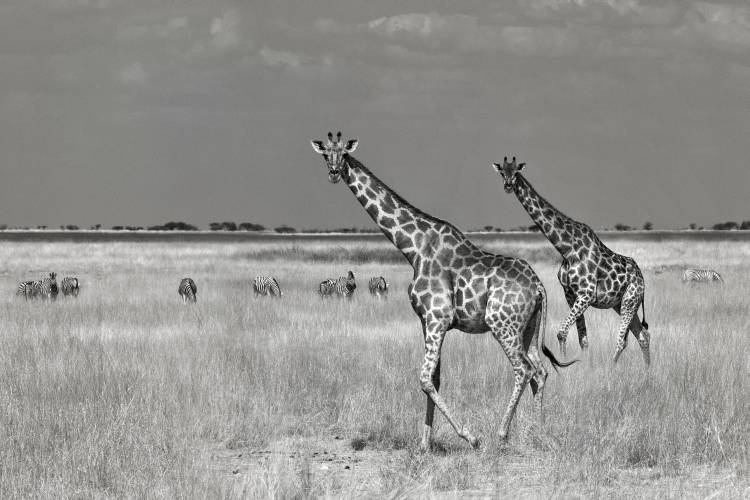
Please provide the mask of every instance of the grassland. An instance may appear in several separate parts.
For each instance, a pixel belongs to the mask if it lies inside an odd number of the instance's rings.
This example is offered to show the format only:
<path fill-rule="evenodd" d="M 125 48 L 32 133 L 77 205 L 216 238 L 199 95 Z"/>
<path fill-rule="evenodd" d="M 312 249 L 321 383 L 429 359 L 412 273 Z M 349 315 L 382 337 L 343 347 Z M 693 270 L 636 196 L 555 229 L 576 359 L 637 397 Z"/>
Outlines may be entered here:
<path fill-rule="evenodd" d="M 411 268 L 394 257 L 385 240 L 220 242 L 3 242 L 0 247 L 0 397 L 0 498 L 158 497 L 207 498 L 284 498 L 317 495 L 461 496 L 479 493 L 517 497 L 737 498 L 749 495 L 748 457 L 750 450 L 749 348 L 750 244 L 741 241 L 669 242 L 617 239 L 611 247 L 638 260 L 647 280 L 646 310 L 652 336 L 652 368 L 647 372 L 633 340 L 616 367 L 611 362 L 618 317 L 611 311 L 587 312 L 591 348 L 577 364 L 549 377 L 545 402 L 546 424 L 538 429 L 531 420 L 530 396 L 524 395 L 507 445 L 496 442 L 499 418 L 511 390 L 511 374 L 507 360 L 491 336 L 450 333 L 443 349 L 443 395 L 484 443 L 482 452 L 471 451 L 437 415 L 437 451 L 423 455 L 416 450 L 426 401 L 416 381 L 422 353 L 419 325 L 405 297 Z M 482 241 L 482 245 L 496 252 L 527 257 L 545 282 L 550 298 L 548 334 L 568 311 L 555 277 L 557 258 L 544 242 Z M 81 277 L 82 295 L 48 304 L 18 300 L 13 293 L 18 280 L 35 278 L 50 270 Z M 360 288 L 353 301 L 321 301 L 312 293 L 320 279 L 343 274 L 350 268 L 360 277 Z M 724 286 L 683 286 L 678 277 L 684 266 L 711 266 L 726 276 Z M 255 274 L 277 275 L 285 292 L 282 300 L 254 299 L 248 283 Z M 366 277 L 383 273 L 393 284 L 388 301 L 373 300 L 364 291 Z M 177 282 L 189 274 L 198 284 L 198 304 L 186 307 L 177 296 Z M 580 356 L 573 340 L 568 355 Z"/>

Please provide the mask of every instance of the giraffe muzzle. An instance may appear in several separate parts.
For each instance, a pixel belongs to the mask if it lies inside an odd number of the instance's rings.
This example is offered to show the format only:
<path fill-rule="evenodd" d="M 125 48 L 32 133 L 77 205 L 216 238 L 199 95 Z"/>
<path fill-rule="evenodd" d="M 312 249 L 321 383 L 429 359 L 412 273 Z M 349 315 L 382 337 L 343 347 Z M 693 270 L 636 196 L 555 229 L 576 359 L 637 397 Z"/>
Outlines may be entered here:
<path fill-rule="evenodd" d="M 513 185 L 509 183 L 504 183 L 504 190 L 508 193 L 512 193 L 513 191 Z"/>
<path fill-rule="evenodd" d="M 328 178 L 330 183 L 338 183 L 341 179 L 341 171 L 339 170 L 329 170 Z"/>

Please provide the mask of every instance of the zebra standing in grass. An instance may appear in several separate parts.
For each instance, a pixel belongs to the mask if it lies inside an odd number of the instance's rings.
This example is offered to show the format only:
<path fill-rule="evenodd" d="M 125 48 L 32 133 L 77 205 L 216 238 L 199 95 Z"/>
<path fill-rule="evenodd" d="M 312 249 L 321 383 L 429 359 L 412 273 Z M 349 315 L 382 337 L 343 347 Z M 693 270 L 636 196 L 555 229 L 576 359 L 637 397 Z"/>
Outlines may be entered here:
<path fill-rule="evenodd" d="M 368 285 L 369 289 L 371 295 L 379 296 L 386 296 L 388 292 L 388 284 L 384 277 L 380 276 L 371 278 Z"/>
<path fill-rule="evenodd" d="M 719 273 L 713 270 L 707 269 L 688 269 L 683 272 L 682 281 L 685 282 L 710 282 L 714 281 L 723 282 L 723 280 Z"/>
<path fill-rule="evenodd" d="M 72 295 L 73 297 L 77 297 L 79 293 L 80 289 L 79 284 L 79 280 L 74 277 L 64 277 L 61 281 L 60 285 L 60 289 L 64 296 Z"/>
<path fill-rule="evenodd" d="M 327 279 L 320 283 L 318 293 L 324 298 L 333 295 L 334 293 L 340 296 L 345 296 L 349 299 L 351 299 L 356 288 L 356 283 L 354 273 L 350 270 L 348 272 L 346 277 L 340 277 L 337 279 Z"/>
<path fill-rule="evenodd" d="M 281 297 L 282 293 L 278 282 L 275 277 L 263 276 L 256 276 L 253 282 L 253 287 L 255 296 L 262 295 L 269 295 L 277 297 Z"/>
<path fill-rule="evenodd" d="M 180 283 L 178 290 L 179 295 L 183 298 L 183 303 L 188 301 L 193 302 L 197 302 L 197 287 L 193 279 L 189 278 L 183 278 Z"/>
<path fill-rule="evenodd" d="M 56 272 L 50 272 L 49 277 L 33 282 L 32 286 L 33 288 L 33 292 L 32 296 L 36 297 L 40 297 L 44 299 L 56 300 L 59 291 L 56 279 Z"/>
<path fill-rule="evenodd" d="M 15 295 L 22 296 L 26 299 L 34 298 L 34 281 L 22 281 L 18 286 L 17 291 Z"/>

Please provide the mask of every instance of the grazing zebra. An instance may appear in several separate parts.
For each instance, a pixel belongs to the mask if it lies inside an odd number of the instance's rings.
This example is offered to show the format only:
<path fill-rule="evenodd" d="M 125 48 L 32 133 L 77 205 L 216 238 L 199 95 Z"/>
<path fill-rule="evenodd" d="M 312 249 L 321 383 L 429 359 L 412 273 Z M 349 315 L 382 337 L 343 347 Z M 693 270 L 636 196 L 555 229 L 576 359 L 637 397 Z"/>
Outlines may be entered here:
<path fill-rule="evenodd" d="M 278 281 L 274 277 L 264 276 L 256 276 L 253 282 L 253 287 L 255 296 L 262 295 L 268 295 L 280 297 L 282 294 Z"/>
<path fill-rule="evenodd" d="M 50 271 L 48 279 L 46 278 L 32 282 L 32 297 L 40 297 L 46 300 L 47 299 L 56 300 L 59 291 L 56 279 L 56 273 Z"/>
<path fill-rule="evenodd" d="M 719 273 L 713 270 L 707 269 L 688 269 L 683 272 L 682 281 L 685 282 L 710 282 L 714 281 L 723 282 L 723 280 Z"/>
<path fill-rule="evenodd" d="M 34 297 L 34 281 L 22 281 L 18 286 L 17 290 L 16 295 L 22 296 L 27 300 Z"/>
<path fill-rule="evenodd" d="M 189 278 L 183 278 L 180 283 L 178 290 L 179 295 L 183 298 L 183 303 L 188 301 L 193 302 L 197 302 L 197 287 L 193 279 Z"/>
<path fill-rule="evenodd" d="M 326 279 L 320 283 L 318 287 L 318 291 L 319 295 L 323 298 L 331 296 L 335 292 L 335 288 L 336 280 L 330 279 Z"/>
<path fill-rule="evenodd" d="M 346 277 L 340 277 L 337 279 L 327 279 L 320 283 L 318 292 L 323 298 L 333 295 L 334 293 L 340 296 L 345 296 L 349 299 L 351 299 L 356 288 L 356 283 L 354 273 L 350 270 L 348 272 Z"/>
<path fill-rule="evenodd" d="M 72 295 L 73 297 L 77 297 L 79 293 L 80 289 L 79 284 L 79 280 L 74 277 L 64 277 L 61 281 L 60 285 L 60 289 L 64 296 Z"/>
<path fill-rule="evenodd" d="M 387 295 L 388 291 L 388 284 L 384 277 L 380 276 L 371 278 L 368 285 L 369 287 L 370 294 L 378 297 Z"/>

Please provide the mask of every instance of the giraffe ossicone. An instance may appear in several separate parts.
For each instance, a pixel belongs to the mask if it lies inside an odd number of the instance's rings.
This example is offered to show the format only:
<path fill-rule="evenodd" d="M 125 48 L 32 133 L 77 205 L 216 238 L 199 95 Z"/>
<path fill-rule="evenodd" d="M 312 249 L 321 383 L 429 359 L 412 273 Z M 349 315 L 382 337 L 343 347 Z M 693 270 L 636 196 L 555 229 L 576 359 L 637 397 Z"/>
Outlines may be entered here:
<path fill-rule="evenodd" d="M 543 390 L 547 374 L 538 349 L 549 358 L 553 366 L 567 366 L 572 363 L 559 363 L 544 344 L 547 298 L 544 286 L 529 264 L 525 260 L 489 253 L 475 246 L 455 226 L 415 208 L 379 179 L 364 165 L 351 155 L 358 143 L 355 139 L 344 142 L 338 134 L 336 140 L 330 132 L 327 142 L 311 141 L 313 149 L 322 156 L 328 168 L 330 182 L 344 180 L 359 202 L 385 235 L 404 256 L 413 268 L 413 277 L 408 288 L 410 302 L 422 325 L 425 347 L 423 362 L 420 372 L 420 386 L 428 398 L 421 447 L 430 448 L 435 406 L 441 411 L 456 432 L 473 447 L 479 447 L 479 440 L 453 416 L 440 392 L 440 353 L 446 332 L 453 328 L 468 333 L 483 333 L 491 331 L 511 363 L 514 373 L 514 386 L 512 394 L 501 420 L 500 437 L 505 439 L 518 402 L 527 384 L 531 387 L 540 421 Z"/>
<path fill-rule="evenodd" d="M 505 192 L 513 192 L 536 225 L 562 256 L 562 263 L 558 273 L 558 279 L 564 291 L 567 302 L 571 310 L 558 329 L 557 336 L 561 351 L 564 355 L 568 330 L 575 321 L 581 349 L 588 348 L 588 342 L 584 313 L 589 306 L 601 309 L 614 309 L 621 317 L 614 357 L 616 363 L 626 345 L 628 330 L 638 340 L 646 367 L 650 364 L 650 335 L 646 321 L 644 300 L 645 284 L 641 271 L 634 259 L 614 252 L 603 243 L 590 227 L 565 215 L 535 191 L 527 179 L 520 173 L 525 163 L 517 164 L 515 156 L 509 163 L 506 156 L 502 164 L 493 163 L 493 167 L 502 176 Z M 637 310 L 639 306 L 643 308 L 645 318 L 639 322 Z"/>

